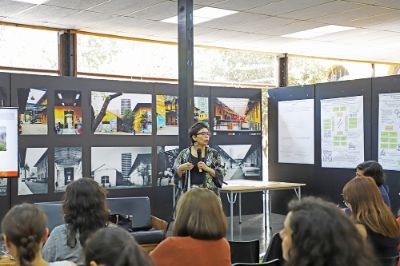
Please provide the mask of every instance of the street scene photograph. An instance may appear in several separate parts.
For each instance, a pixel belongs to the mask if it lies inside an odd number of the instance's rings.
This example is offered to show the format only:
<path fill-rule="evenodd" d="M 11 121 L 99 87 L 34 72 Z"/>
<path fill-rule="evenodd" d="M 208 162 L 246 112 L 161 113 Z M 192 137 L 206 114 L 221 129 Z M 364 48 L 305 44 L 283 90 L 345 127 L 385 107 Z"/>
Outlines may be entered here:
<path fill-rule="evenodd" d="M 48 148 L 24 148 L 20 150 L 20 176 L 18 179 L 18 195 L 40 194 L 44 194 L 48 193 Z"/>
<path fill-rule="evenodd" d="M 18 91 L 19 123 L 19 133 L 22 135 L 47 135 L 48 131 L 47 120 L 48 122 L 47 107 L 47 89 L 21 88 Z"/>
<path fill-rule="evenodd" d="M 160 95 L 156 95 L 156 105 L 157 135 L 178 135 L 178 96 Z"/>
<path fill-rule="evenodd" d="M 168 185 L 173 184 L 174 180 L 174 176 L 173 169 L 174 162 L 179 153 L 179 147 L 177 146 L 157 146 L 157 185 L 160 186 L 164 186 Z"/>
<path fill-rule="evenodd" d="M 2 126 L 0 126 L 0 151 L 7 151 L 7 128 Z"/>
<path fill-rule="evenodd" d="M 56 133 L 59 135 L 81 135 L 83 132 L 82 114 L 81 105 L 81 93 L 74 91 L 55 91 L 55 101 L 54 112 L 55 124 L 54 128 Z"/>
<path fill-rule="evenodd" d="M 55 147 L 54 164 L 55 165 L 54 172 L 55 176 L 54 181 L 54 187 L 56 192 L 61 192 L 65 191 L 67 185 L 73 181 L 82 178 L 82 147 Z"/>

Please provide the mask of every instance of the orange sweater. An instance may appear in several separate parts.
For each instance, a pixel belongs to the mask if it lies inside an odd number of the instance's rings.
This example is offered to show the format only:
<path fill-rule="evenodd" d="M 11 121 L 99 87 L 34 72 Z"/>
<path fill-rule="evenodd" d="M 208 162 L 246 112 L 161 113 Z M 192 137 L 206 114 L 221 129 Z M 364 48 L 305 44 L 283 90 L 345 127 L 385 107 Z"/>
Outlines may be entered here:
<path fill-rule="evenodd" d="M 188 266 L 186 265 L 195 266 L 231 266 L 230 247 L 228 242 L 226 239 L 212 240 L 201 240 L 188 237 L 169 237 L 160 243 L 150 254 L 155 266 Z"/>

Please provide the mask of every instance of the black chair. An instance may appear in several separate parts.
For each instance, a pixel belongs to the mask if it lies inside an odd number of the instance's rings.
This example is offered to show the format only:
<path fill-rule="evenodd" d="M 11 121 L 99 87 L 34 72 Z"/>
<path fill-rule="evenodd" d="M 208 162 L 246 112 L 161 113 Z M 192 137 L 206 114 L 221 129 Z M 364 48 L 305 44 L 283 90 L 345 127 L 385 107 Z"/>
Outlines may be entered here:
<path fill-rule="evenodd" d="M 231 252 L 231 262 L 232 264 L 237 263 L 258 263 L 259 261 L 259 240 L 257 239 L 258 240 L 242 241 L 229 241 L 230 248 Z"/>
<path fill-rule="evenodd" d="M 251 266 L 255 265 L 262 266 L 262 265 L 269 266 L 281 266 L 281 263 L 279 259 L 275 259 L 267 262 L 259 263 L 235 263 L 231 266 Z"/>
<path fill-rule="evenodd" d="M 57 226 L 64 224 L 64 219 L 61 208 L 61 202 L 37 202 L 39 203 L 35 203 L 35 205 L 39 206 L 45 213 L 48 219 L 47 227 L 48 227 L 50 233 Z"/>
<path fill-rule="evenodd" d="M 270 260 L 278 259 L 281 261 L 283 261 L 283 257 L 282 248 L 281 243 L 282 245 L 282 241 L 280 237 L 279 233 L 275 233 L 272 238 L 267 249 L 265 254 L 263 258 L 263 262 L 272 261 Z"/>

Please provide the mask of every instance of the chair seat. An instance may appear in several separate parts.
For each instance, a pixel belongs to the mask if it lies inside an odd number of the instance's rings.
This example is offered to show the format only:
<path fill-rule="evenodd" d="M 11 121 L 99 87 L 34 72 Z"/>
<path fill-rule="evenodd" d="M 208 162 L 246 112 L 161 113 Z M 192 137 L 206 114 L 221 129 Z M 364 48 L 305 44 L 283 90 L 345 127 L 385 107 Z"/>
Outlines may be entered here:
<path fill-rule="evenodd" d="M 147 231 L 139 231 L 133 232 L 131 233 L 139 244 L 149 244 L 160 243 L 165 238 L 165 234 L 164 230 L 152 229 L 151 229 Z"/>

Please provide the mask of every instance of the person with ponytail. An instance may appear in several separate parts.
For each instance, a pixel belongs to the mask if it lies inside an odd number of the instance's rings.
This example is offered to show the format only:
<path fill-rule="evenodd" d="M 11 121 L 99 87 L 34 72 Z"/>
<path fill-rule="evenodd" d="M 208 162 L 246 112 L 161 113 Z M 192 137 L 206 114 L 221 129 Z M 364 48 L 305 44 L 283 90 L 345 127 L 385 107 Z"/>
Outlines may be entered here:
<path fill-rule="evenodd" d="M 101 187 L 96 181 L 91 178 L 85 178 L 85 177 L 72 182 L 67 186 L 62 206 L 65 224 L 59 225 L 53 229 L 48 240 L 47 240 L 43 249 L 43 257 L 48 261 L 70 260 L 80 265 L 84 265 L 84 260 L 82 255 L 83 247 L 87 238 L 99 229 L 108 226 L 109 212 L 106 203 L 106 190 Z"/>
<path fill-rule="evenodd" d="M 144 252 L 131 235 L 127 231 L 117 227 L 111 227 L 98 230 L 87 241 L 84 248 L 85 260 L 86 266 L 96 266 L 100 265 L 105 266 L 152 266 L 152 262 L 148 255 Z"/>
<path fill-rule="evenodd" d="M 41 252 L 41 248 L 48 237 L 47 218 L 45 214 L 38 206 L 32 204 L 24 203 L 23 204 L 17 205 L 10 209 L 3 219 L 2 224 L 3 239 L 9 253 L 11 255 L 16 259 L 16 266 L 72 266 L 76 264 L 68 261 L 61 261 L 54 263 L 49 263 L 43 259 Z"/>

